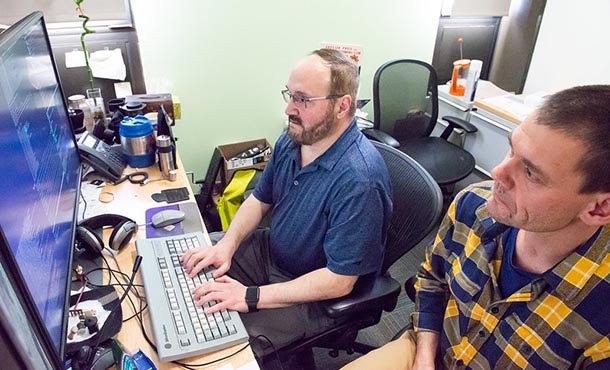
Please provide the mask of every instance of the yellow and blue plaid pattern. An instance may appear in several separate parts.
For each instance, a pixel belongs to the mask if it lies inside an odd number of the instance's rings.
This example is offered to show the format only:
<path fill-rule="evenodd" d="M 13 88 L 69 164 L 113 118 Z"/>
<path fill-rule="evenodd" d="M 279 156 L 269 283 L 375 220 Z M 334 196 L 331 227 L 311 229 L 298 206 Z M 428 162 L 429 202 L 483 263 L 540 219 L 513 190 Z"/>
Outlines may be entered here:
<path fill-rule="evenodd" d="M 440 332 L 440 355 L 446 368 L 487 369 L 556 369 L 579 368 L 610 369 L 610 225 L 606 225 L 596 236 L 537 279 L 503 299 L 498 284 L 503 251 L 502 238 L 503 228 L 490 217 L 486 208 L 487 200 L 491 195 L 491 182 L 484 182 L 467 188 L 456 197 L 442 223 L 434 243 L 426 252 L 426 257 L 418 273 L 416 307 L 412 318 L 415 330 Z"/>

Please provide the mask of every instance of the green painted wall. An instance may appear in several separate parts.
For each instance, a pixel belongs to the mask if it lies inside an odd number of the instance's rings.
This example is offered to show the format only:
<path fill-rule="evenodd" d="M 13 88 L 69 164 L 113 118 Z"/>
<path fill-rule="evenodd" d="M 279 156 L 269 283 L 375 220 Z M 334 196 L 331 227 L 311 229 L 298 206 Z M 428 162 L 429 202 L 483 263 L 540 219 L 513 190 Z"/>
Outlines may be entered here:
<path fill-rule="evenodd" d="M 363 45 L 360 98 L 372 98 L 372 81 L 376 68 L 386 61 L 398 58 L 413 58 L 431 62 L 441 6 L 440 0 L 384 0 L 290 1 L 270 0 L 266 1 L 226 0 L 131 0 L 134 19 L 138 32 L 146 85 L 149 92 L 169 92 L 180 97 L 183 118 L 176 124 L 175 133 L 179 140 L 178 147 L 186 170 L 195 172 L 195 178 L 203 178 L 214 146 L 265 137 L 273 144 L 285 126 L 284 104 L 280 93 L 294 64 L 302 57 L 320 46 L 321 41 Z M 366 109 L 372 119 L 372 103 Z"/>

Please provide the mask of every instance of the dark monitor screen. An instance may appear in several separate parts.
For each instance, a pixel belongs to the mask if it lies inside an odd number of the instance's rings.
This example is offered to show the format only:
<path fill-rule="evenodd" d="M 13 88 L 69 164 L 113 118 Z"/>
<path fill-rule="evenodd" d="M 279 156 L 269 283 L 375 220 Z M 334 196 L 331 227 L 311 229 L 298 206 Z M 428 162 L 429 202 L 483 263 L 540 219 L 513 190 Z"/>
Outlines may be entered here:
<path fill-rule="evenodd" d="M 72 255 L 80 181 L 80 161 L 53 58 L 42 14 L 38 12 L 30 15 L 0 34 L 0 220 L 2 253 L 10 253 L 8 267 L 20 292 L 25 306 L 39 322 L 41 341 L 51 348 L 56 364 L 62 360 L 65 342 Z"/>

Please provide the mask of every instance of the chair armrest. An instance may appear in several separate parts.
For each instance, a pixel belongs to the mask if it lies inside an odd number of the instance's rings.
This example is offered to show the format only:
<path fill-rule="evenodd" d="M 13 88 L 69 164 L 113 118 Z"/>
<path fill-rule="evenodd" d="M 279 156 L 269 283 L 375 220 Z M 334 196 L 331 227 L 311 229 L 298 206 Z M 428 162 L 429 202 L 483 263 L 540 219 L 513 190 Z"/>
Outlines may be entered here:
<path fill-rule="evenodd" d="M 354 287 L 351 293 L 344 297 L 330 300 L 323 302 L 324 307 L 327 315 L 332 318 L 338 318 L 360 312 L 382 309 L 386 311 L 391 311 L 396 306 L 397 300 L 401 287 L 398 282 L 388 275 L 382 276 L 369 276 L 360 278 Z"/>
<path fill-rule="evenodd" d="M 395 148 L 399 148 L 400 144 L 397 140 L 390 135 L 382 131 L 375 129 L 371 128 L 369 129 L 365 129 L 361 132 L 368 138 L 375 141 L 381 142 L 385 144 L 389 145 Z"/>
<path fill-rule="evenodd" d="M 441 135 L 446 141 L 454 128 L 459 128 L 463 130 L 468 133 L 473 133 L 479 131 L 474 125 L 469 122 L 464 120 L 457 117 L 449 116 L 443 116 L 442 119 L 448 122 L 448 126 Z"/>

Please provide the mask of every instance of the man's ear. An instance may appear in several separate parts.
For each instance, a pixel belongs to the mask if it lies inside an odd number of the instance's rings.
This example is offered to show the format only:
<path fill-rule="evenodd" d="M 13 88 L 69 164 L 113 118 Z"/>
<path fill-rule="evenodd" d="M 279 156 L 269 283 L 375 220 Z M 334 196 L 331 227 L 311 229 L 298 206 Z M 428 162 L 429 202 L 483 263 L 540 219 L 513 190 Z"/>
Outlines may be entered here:
<path fill-rule="evenodd" d="M 601 226 L 605 225 L 610 224 L 610 193 L 602 193 L 597 196 L 594 202 L 592 202 L 589 208 L 583 213 L 582 218 L 583 222 L 589 225 L 596 226 Z"/>
<path fill-rule="evenodd" d="M 338 106 L 339 108 L 337 114 L 337 118 L 341 118 L 345 117 L 345 115 L 349 114 L 349 111 L 352 104 L 352 97 L 349 95 L 345 95 L 340 98 L 339 99 L 338 103 L 339 102 Z"/>

